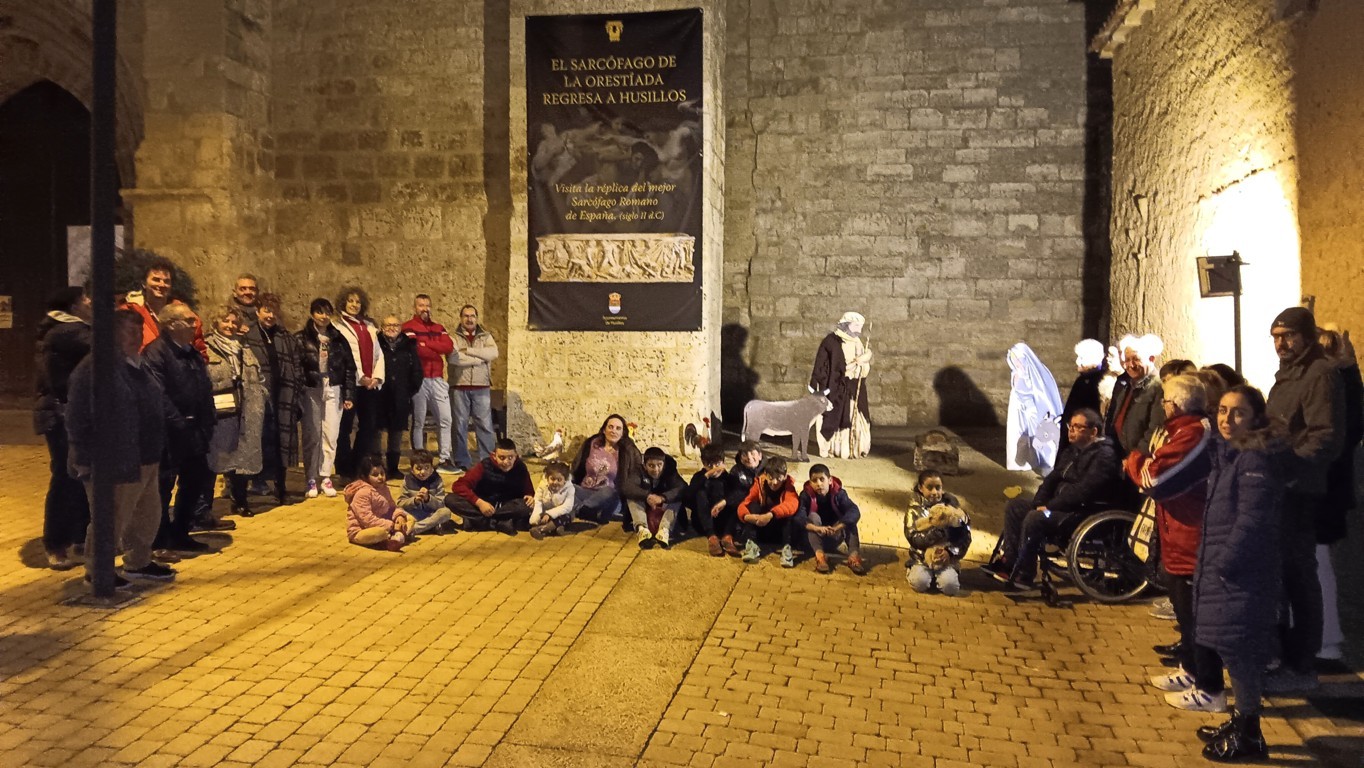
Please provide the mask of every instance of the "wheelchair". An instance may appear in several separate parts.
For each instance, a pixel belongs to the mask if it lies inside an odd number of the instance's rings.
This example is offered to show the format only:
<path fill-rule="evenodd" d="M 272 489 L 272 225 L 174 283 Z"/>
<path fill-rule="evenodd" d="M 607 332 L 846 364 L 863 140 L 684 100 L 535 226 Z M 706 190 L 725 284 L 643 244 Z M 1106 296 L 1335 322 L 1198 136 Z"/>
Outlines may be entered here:
<path fill-rule="evenodd" d="M 1085 595 L 1096 602 L 1114 604 L 1129 600 L 1142 593 L 1150 582 L 1151 575 L 1147 563 L 1136 556 L 1130 545 L 1129 534 L 1137 514 L 1127 509 L 1110 507 L 1092 512 L 1069 515 L 1056 529 L 1048 533 L 1042 546 L 1039 567 L 1039 589 L 1048 606 L 1057 607 L 1064 603 L 1059 594 L 1057 581 L 1063 574 Z M 991 562 L 998 557 L 1001 544 L 997 544 Z"/>

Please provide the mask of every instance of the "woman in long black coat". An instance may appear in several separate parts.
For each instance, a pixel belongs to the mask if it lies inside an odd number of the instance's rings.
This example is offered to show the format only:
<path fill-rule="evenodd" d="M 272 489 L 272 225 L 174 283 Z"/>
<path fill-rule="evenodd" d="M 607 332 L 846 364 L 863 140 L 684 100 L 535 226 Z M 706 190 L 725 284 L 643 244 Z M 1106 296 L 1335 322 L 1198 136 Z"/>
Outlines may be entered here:
<path fill-rule="evenodd" d="M 1259 390 L 1243 385 L 1230 389 L 1222 398 L 1216 411 L 1220 437 L 1213 457 L 1194 584 L 1194 594 L 1199 664 L 1223 662 L 1231 678 L 1236 707 L 1225 724 L 1200 728 L 1199 737 L 1208 742 L 1202 754 L 1210 760 L 1224 762 L 1269 754 L 1259 724 L 1264 668 L 1270 657 L 1277 619 L 1281 581 L 1279 530 L 1285 483 L 1283 469 L 1277 457 L 1283 447 L 1269 435 L 1264 398 Z"/>
<path fill-rule="evenodd" d="M 259 297 L 257 314 L 265 349 L 272 372 L 270 398 L 272 407 L 268 409 L 263 438 L 264 471 L 275 478 L 275 498 L 280 505 L 285 502 L 287 469 L 299 463 L 299 436 L 298 427 L 303 405 L 305 381 L 302 343 L 285 327 L 280 297 L 271 292 Z"/>
<path fill-rule="evenodd" d="M 423 382 L 423 374 L 415 341 L 401 332 L 401 322 L 394 316 L 388 316 L 382 322 L 379 344 L 382 350 L 387 377 L 380 392 L 380 405 L 379 426 L 381 433 L 386 433 L 386 466 L 389 478 L 397 476 L 399 460 L 402 450 L 402 433 L 408 429 L 413 410 L 411 401 Z"/>

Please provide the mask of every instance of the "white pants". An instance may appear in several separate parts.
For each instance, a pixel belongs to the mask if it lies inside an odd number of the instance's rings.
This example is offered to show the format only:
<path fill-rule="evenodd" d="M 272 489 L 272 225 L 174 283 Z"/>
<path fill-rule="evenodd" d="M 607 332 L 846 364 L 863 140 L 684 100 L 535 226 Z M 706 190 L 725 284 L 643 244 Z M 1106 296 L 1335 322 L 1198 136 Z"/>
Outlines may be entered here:
<path fill-rule="evenodd" d="M 335 471 L 334 465 L 342 411 L 341 386 L 329 386 L 324 380 L 324 385 L 305 389 L 302 405 L 302 443 L 306 478 L 309 480 L 330 478 Z"/>

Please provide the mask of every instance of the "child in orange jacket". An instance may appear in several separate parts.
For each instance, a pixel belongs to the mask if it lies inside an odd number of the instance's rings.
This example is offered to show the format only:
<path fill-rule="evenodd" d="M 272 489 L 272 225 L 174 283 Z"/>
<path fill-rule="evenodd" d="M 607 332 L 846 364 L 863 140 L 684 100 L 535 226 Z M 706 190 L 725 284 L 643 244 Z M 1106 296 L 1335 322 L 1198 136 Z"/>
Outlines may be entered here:
<path fill-rule="evenodd" d="M 799 500 L 794 484 L 789 476 L 785 459 L 771 456 L 764 464 L 763 468 L 738 510 L 742 534 L 746 541 L 742 558 L 745 563 L 755 563 L 763 556 L 757 540 L 763 531 L 777 531 L 762 536 L 770 540 L 779 537 L 782 543 L 781 562 L 782 567 L 793 567 L 795 563 L 791 542 Z"/>

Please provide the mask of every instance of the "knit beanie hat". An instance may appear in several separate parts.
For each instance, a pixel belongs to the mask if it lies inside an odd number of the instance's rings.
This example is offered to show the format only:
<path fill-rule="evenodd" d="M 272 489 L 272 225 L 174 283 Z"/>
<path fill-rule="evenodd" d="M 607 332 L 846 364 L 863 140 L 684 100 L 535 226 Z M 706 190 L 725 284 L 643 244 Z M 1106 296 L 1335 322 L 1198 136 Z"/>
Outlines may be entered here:
<path fill-rule="evenodd" d="M 1296 306 L 1287 308 L 1278 314 L 1271 325 L 1271 331 L 1275 328 L 1286 328 L 1300 334 L 1309 341 L 1315 341 L 1317 337 L 1317 326 L 1312 311 L 1304 307 Z"/>

